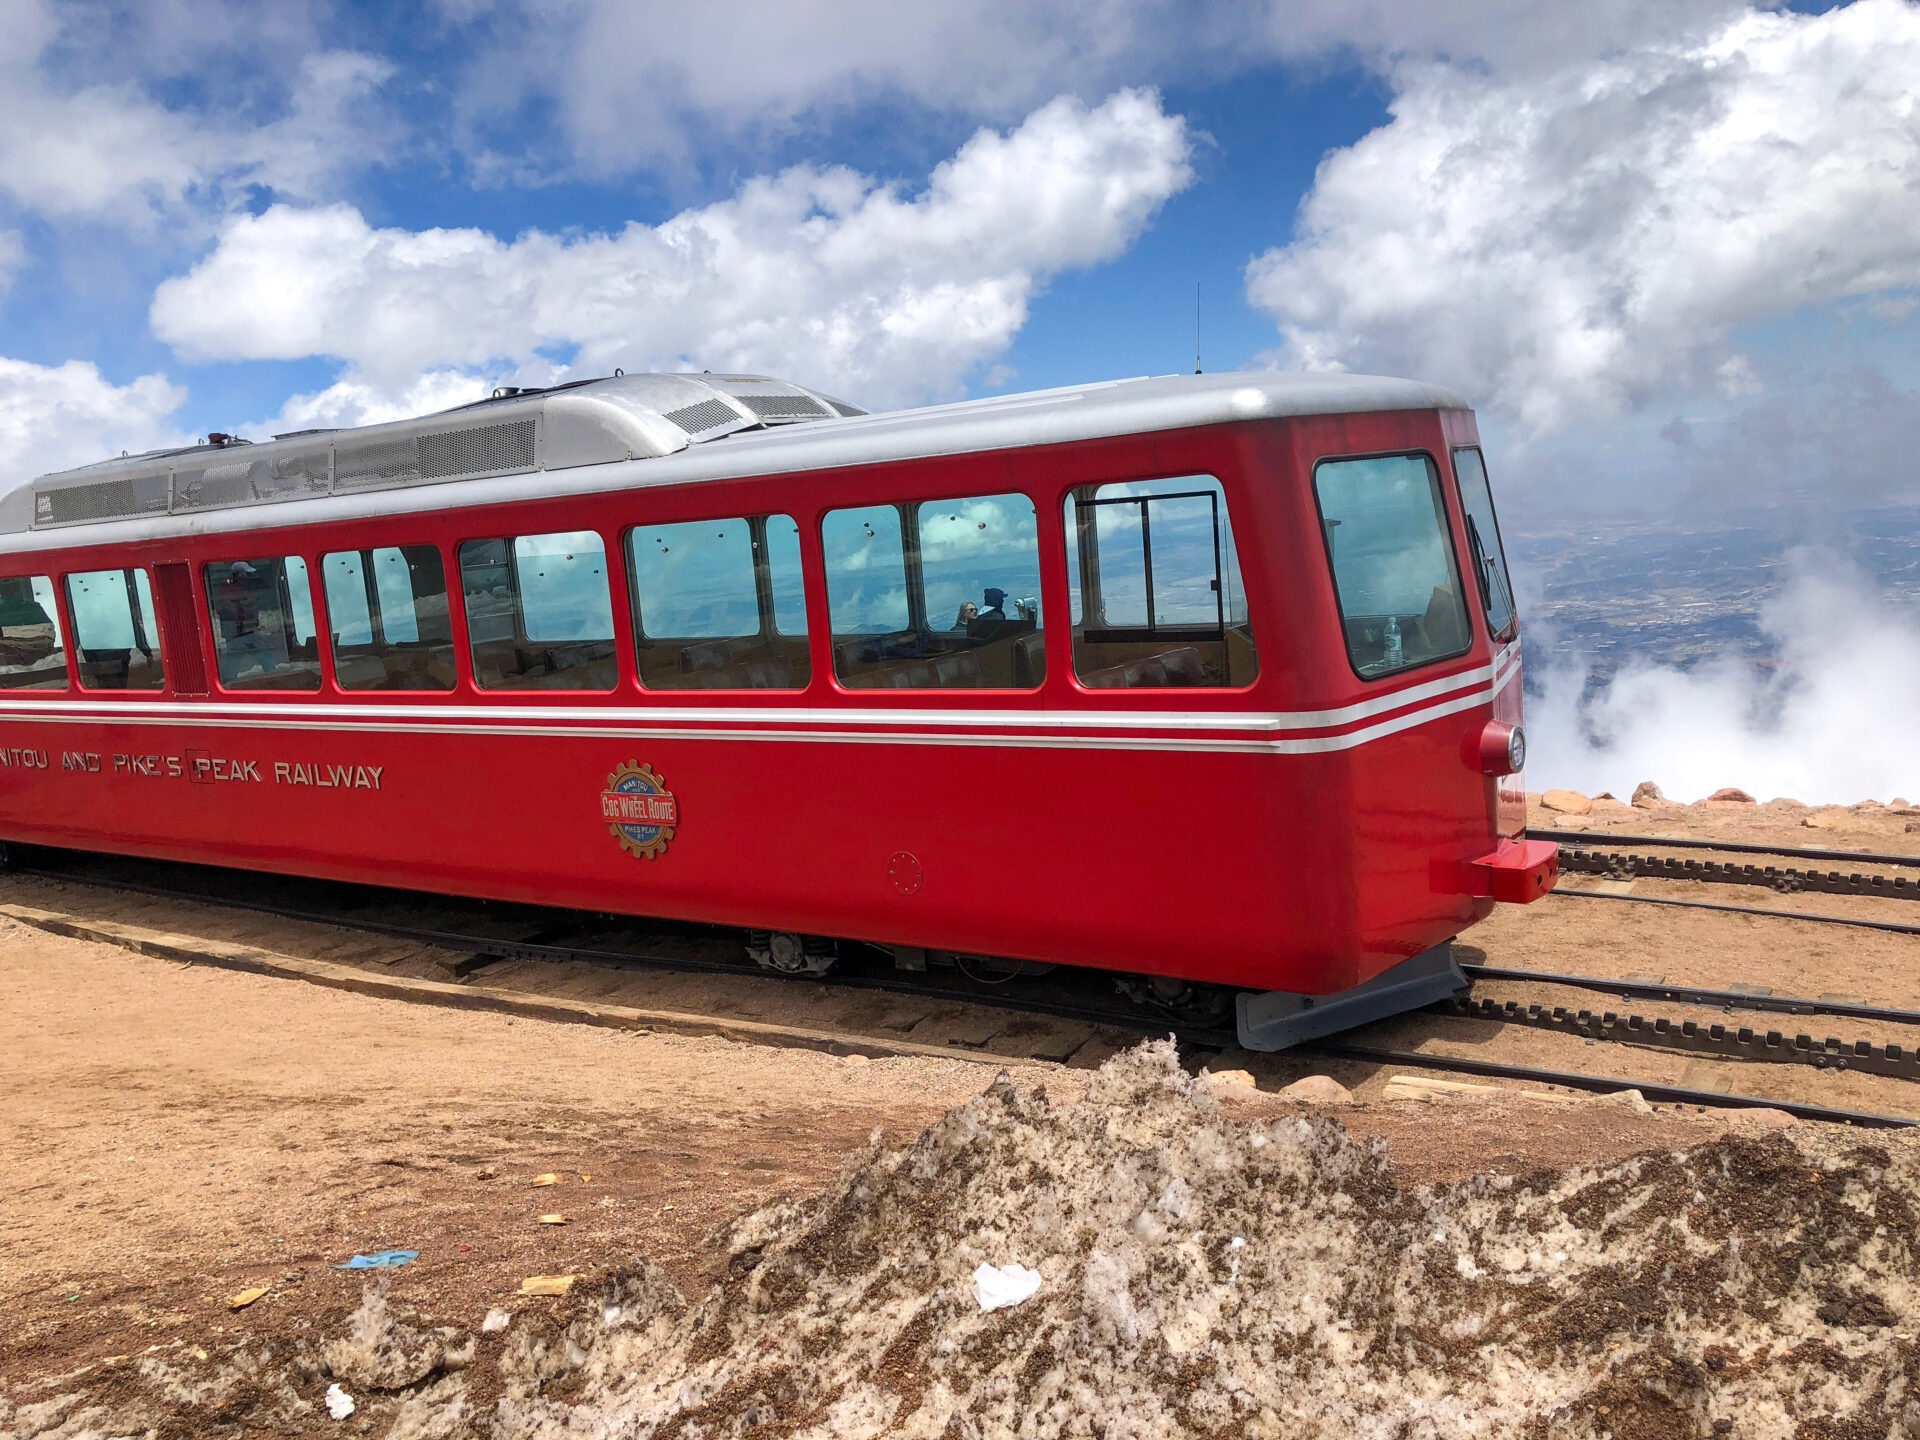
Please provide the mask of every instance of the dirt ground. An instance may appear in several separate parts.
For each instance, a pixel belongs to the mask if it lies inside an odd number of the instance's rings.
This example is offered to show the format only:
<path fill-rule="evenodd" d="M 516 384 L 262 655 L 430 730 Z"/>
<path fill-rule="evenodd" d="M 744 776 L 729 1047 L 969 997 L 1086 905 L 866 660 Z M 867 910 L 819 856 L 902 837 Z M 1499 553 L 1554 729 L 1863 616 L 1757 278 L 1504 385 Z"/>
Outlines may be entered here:
<path fill-rule="evenodd" d="M 474 1329 L 489 1310 L 552 1307 L 563 1302 L 517 1294 L 525 1276 L 602 1273 L 644 1258 L 694 1296 L 714 1277 L 714 1229 L 771 1197 L 813 1193 L 876 1132 L 898 1141 L 983 1090 L 994 1064 L 928 1057 L 872 1059 L 437 1009 L 160 960 L 0 921 L 0 1298 L 0 1387 L 34 1386 L 152 1346 L 194 1348 L 233 1338 L 333 1335 L 362 1299 L 364 1275 L 334 1268 L 356 1253 L 415 1248 L 420 1258 L 392 1274 L 392 1295 L 430 1319 Z M 1710 984 L 1765 983 L 1786 994 L 1852 993 L 1875 1003 L 1920 1007 L 1920 938 L 1561 897 L 1501 913 L 1466 938 L 1491 964 Z M 1234 1092 L 1233 1109 L 1249 1116 L 1295 1110 L 1271 1089 L 1319 1068 L 1355 1090 L 1359 1103 L 1330 1110 L 1353 1135 L 1382 1137 L 1402 1184 L 1562 1168 L 1691 1145 L 1756 1123 L 1731 1112 L 1494 1100 L 1433 1105 L 1381 1100 L 1387 1070 L 1263 1060 L 1228 1053 L 1211 1063 L 1252 1068 L 1266 1093 Z M 1913 1114 L 1908 1083 L 1771 1066 L 1704 1066 L 1681 1057 L 1423 1016 L 1367 1041 L 1702 1083 L 1737 1067 L 1738 1090 Z M 1816 812 L 1801 808 L 1691 806 L 1567 817 L 1536 813 L 1535 823 L 1920 854 L 1913 819 L 1882 808 Z M 1633 894 L 1698 894 L 1715 901 L 1920 922 L 1920 904 L 1640 881 Z M 1016 1084 L 1070 1099 L 1085 1088 L 1086 1070 L 1035 1063 L 1014 1070 Z M 1679 1011 L 1569 991 L 1573 1004 Z M 1762 1020 L 1753 1023 L 1855 1030 L 1852 1022 Z M 267 1294 L 236 1312 L 227 1298 L 255 1286 Z"/>

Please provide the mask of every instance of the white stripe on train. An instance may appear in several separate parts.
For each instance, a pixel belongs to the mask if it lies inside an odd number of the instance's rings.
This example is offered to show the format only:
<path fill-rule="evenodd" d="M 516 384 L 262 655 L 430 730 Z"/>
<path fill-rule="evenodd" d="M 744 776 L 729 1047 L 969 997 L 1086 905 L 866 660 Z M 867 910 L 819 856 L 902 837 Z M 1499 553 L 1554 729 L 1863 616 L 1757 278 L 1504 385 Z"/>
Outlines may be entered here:
<path fill-rule="evenodd" d="M 31 718 L 278 728 L 399 730 L 450 733 L 572 734 L 584 728 L 603 734 L 884 740 L 880 733 L 815 730 L 697 730 L 695 725 L 760 726 L 900 726 L 1016 728 L 1078 732 L 1114 730 L 1284 732 L 1337 729 L 1420 702 L 1479 686 L 1463 703 L 1421 707 L 1420 716 L 1430 718 L 1467 708 L 1502 690 L 1518 669 L 1518 642 L 1508 645 L 1492 663 L 1336 709 L 1288 712 L 1220 711 L 1078 711 L 1007 709 L 838 708 L 653 706 L 436 705 L 179 701 L 125 698 L 66 700 L 0 700 L 0 720 Z M 973 736 L 940 738 L 925 732 L 906 737 L 918 743 L 1045 743 L 1037 736 Z M 1314 737 L 1283 753 L 1317 753 L 1331 737 Z M 1229 742 L 1256 751 L 1273 749 L 1273 741 Z M 1391 732 L 1372 725 L 1354 733 L 1362 737 Z M 1062 739 L 1083 744 L 1097 737 L 1077 732 Z M 1405 728 L 1403 715 L 1392 722 L 1394 730 Z M 1141 738 L 1148 749 L 1166 742 Z M 531 722 L 565 722 L 563 729 Z"/>
<path fill-rule="evenodd" d="M 1344 750 L 1488 703 L 1496 689 L 1488 686 L 1344 734 L 1262 738 L 1220 738 L 1176 735 L 943 733 L 938 731 L 860 731 L 815 729 L 716 728 L 656 723 L 672 712 L 652 712 L 654 724 L 642 726 L 598 723 L 554 724 L 445 723 L 384 710 L 387 721 L 335 718 L 332 708 L 307 707 L 295 719 L 270 716 L 253 707 L 239 707 L 241 715 L 182 714 L 183 706 L 129 714 L 124 706 L 99 707 L 86 713 L 54 712 L 38 705 L 0 712 L 0 720 L 39 720 L 51 723 L 150 726 L 192 724 L 199 728 L 292 730 L 312 732 L 425 734 L 603 739 L 690 740 L 1036 748 L 1066 748 L 1289 755 L 1329 753 Z M 1193 728 L 1162 723 L 1175 717 L 1129 717 L 1134 729 Z M 1033 712 L 1007 712 L 1013 724 L 1034 724 Z M 584 710 L 569 712 L 577 720 L 594 721 L 603 713 Z M 1058 714 L 1046 718 L 1070 725 L 1080 717 Z M 1226 723 L 1231 716 L 1218 714 L 1198 718 Z M 1246 715 L 1242 721 L 1262 721 L 1272 717 Z M 1241 722 L 1231 728 L 1258 728 Z"/>

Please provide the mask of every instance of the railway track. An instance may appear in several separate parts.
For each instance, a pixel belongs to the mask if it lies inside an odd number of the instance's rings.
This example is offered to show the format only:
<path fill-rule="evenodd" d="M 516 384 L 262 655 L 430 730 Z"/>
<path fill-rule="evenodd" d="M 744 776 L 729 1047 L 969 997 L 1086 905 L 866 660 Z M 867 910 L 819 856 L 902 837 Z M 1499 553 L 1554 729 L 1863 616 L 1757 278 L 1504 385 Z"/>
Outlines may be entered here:
<path fill-rule="evenodd" d="M 313 881 L 288 880 L 285 887 L 319 903 L 260 898 L 261 878 L 253 873 L 85 856 L 19 865 L 15 872 L 163 899 L 210 904 L 296 922 L 342 928 L 485 959 L 583 963 L 591 966 L 775 978 L 771 972 L 685 944 L 688 926 L 665 937 L 680 942 L 649 950 L 608 949 L 568 942 L 566 938 L 632 919 L 453 900 Z M 1920 1080 L 1920 1052 L 1896 1042 L 1794 1033 L 1467 995 L 1429 1008 L 1433 1015 L 1551 1031 L 1586 1041 L 1684 1052 L 1711 1059 L 1847 1070 L 1910 1081 Z M 1071 971 L 1055 982 L 949 984 L 854 962 L 824 980 L 835 988 L 896 993 L 931 1002 L 955 1002 L 1150 1035 L 1173 1032 L 1186 1048 L 1218 1051 L 1237 1045 L 1232 1029 L 1181 1007 L 1134 1003 L 1123 1007 L 1096 993 L 1115 979 L 1101 972 Z M 1444 1054 L 1366 1045 L 1357 1033 L 1300 1047 L 1294 1054 L 1525 1081 L 1599 1093 L 1635 1088 L 1651 1101 L 1704 1106 L 1765 1106 L 1806 1119 L 1878 1128 L 1920 1125 L 1915 1117 Z M 1549 986 L 1722 1009 L 1825 1016 L 1920 1026 L 1920 1011 L 1827 999 L 1770 995 L 1465 963 L 1469 980 Z M 394 916 L 421 903 L 469 912 L 472 926 L 421 925 Z M 1782 917 L 1818 923 L 1848 923 L 1848 919 L 1781 911 Z M 252 898 L 233 893 L 236 880 L 257 894 Z M 1707 906 L 1753 913 L 1747 906 Z M 817 986 L 820 976 L 793 976 Z"/>

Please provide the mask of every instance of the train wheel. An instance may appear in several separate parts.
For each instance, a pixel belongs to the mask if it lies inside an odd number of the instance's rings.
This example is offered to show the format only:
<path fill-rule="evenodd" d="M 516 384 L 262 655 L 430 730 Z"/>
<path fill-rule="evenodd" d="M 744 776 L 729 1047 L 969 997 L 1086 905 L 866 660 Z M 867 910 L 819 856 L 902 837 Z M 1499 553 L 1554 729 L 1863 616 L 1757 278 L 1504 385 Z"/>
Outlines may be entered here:
<path fill-rule="evenodd" d="M 0 842 L 0 874 L 13 870 L 18 862 L 18 854 L 14 847 L 4 842 Z"/>
<path fill-rule="evenodd" d="M 824 975 L 832 971 L 839 961 L 837 943 L 830 938 L 804 935 L 793 932 L 751 931 L 746 948 L 751 959 L 766 969 L 789 975 Z"/>

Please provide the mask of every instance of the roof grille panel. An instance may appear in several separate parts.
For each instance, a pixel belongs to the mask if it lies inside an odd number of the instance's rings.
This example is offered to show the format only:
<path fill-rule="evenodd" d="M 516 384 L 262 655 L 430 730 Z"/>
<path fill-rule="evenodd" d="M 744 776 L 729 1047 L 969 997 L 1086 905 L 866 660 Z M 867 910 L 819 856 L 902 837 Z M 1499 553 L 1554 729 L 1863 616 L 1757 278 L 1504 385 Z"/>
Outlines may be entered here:
<path fill-rule="evenodd" d="M 35 499 L 35 524 L 58 525 L 165 514 L 168 508 L 168 480 L 165 472 L 36 491 Z"/>
<path fill-rule="evenodd" d="M 298 490 L 308 494 L 326 493 L 331 487 L 331 457 L 328 449 L 322 448 L 310 452 L 276 457 L 273 462 L 273 480 L 276 491 L 292 492 Z"/>
<path fill-rule="evenodd" d="M 270 481 L 271 462 L 236 461 L 227 458 L 176 470 L 173 476 L 173 502 L 176 509 L 206 509 L 246 503 L 258 498 L 252 480 L 252 472 L 257 469 Z"/>
<path fill-rule="evenodd" d="M 434 479 L 529 470 L 535 466 L 535 423 L 532 419 L 425 435 L 418 438 L 421 478 Z"/>
<path fill-rule="evenodd" d="M 831 418 L 831 412 L 810 397 L 796 394 L 783 395 L 742 395 L 735 397 L 752 410 L 761 420 L 771 422 L 818 418 Z"/>
<path fill-rule="evenodd" d="M 173 509 L 194 510 L 299 499 L 326 493 L 329 488 L 329 460 L 325 449 L 314 452 L 248 460 L 213 460 L 203 466 L 183 467 L 173 475 Z"/>
<path fill-rule="evenodd" d="M 739 422 L 742 418 L 737 411 L 719 399 L 709 399 L 665 413 L 664 418 L 692 435 L 724 425 Z"/>
<path fill-rule="evenodd" d="M 832 408 L 840 417 L 847 418 L 867 415 L 872 412 L 838 401 L 829 401 Z"/>
<path fill-rule="evenodd" d="M 348 491 L 401 486 L 418 482 L 421 478 L 417 439 L 412 436 L 398 439 L 381 439 L 352 445 L 342 444 L 335 449 L 335 489 Z"/>

